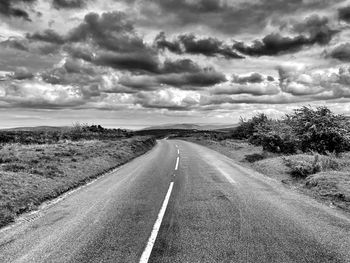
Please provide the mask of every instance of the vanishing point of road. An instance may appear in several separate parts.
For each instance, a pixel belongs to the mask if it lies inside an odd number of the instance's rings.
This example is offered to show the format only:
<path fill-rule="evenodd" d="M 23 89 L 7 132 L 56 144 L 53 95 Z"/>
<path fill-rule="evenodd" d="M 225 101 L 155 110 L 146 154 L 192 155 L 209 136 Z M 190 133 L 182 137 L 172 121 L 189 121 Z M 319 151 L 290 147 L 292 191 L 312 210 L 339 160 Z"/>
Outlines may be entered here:
<path fill-rule="evenodd" d="M 160 140 L 153 150 L 80 189 L 76 190 L 59 201 L 23 218 L 19 223 L 0 231 L 0 262 L 46 263 L 53 262 L 170 262 L 192 263 L 201 262 L 316 262 L 350 262 L 350 216 L 338 210 L 327 206 L 285 187 L 281 183 L 239 165 L 232 160 L 210 149 L 191 143 L 178 140 Z"/>

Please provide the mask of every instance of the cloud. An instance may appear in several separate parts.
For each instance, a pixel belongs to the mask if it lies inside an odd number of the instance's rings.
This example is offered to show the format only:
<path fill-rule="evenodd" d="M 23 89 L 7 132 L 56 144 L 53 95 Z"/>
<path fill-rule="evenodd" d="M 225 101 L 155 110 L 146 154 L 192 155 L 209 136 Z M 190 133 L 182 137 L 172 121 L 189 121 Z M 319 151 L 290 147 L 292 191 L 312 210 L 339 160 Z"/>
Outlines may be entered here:
<path fill-rule="evenodd" d="M 47 42 L 57 44 L 64 44 L 65 42 L 64 38 L 52 29 L 48 29 L 42 32 L 37 32 L 33 34 L 26 34 L 26 38 L 30 40 L 33 40 Z"/>
<path fill-rule="evenodd" d="M 168 73 L 180 73 L 189 72 L 193 73 L 202 71 L 201 67 L 190 59 L 179 59 L 174 61 L 167 59 L 166 59 L 161 69 L 161 73 L 165 74 Z"/>
<path fill-rule="evenodd" d="M 303 97 L 307 97 L 313 100 L 327 100 L 343 98 L 350 98 L 350 91 L 349 87 L 350 83 L 350 68 L 346 67 L 335 68 L 331 68 L 323 70 L 316 70 L 312 71 L 298 70 L 291 68 L 279 67 L 280 83 L 280 87 L 283 92 L 291 94 L 295 96 Z"/>
<path fill-rule="evenodd" d="M 164 32 L 162 32 L 156 36 L 155 40 L 155 44 L 157 48 L 162 49 L 167 49 L 173 53 L 182 54 L 186 53 L 191 54 L 199 54 L 210 57 L 221 56 L 227 59 L 240 59 L 244 58 L 235 52 L 227 45 L 217 39 L 212 37 L 199 39 L 193 34 L 183 35 L 179 35 L 176 39 L 172 41 L 168 41 L 165 36 Z"/>
<path fill-rule="evenodd" d="M 1 14 L 8 17 L 14 17 L 21 18 L 25 20 L 30 22 L 31 20 L 27 11 L 26 11 L 20 7 L 16 7 L 19 5 L 26 5 L 24 6 L 32 5 L 37 0 L 1 0 L 0 3 L 0 14 Z"/>
<path fill-rule="evenodd" d="M 28 70 L 28 69 L 24 67 L 20 67 L 16 69 L 14 73 L 11 77 L 14 79 L 19 80 L 32 79 L 34 77 L 33 73 Z"/>
<path fill-rule="evenodd" d="M 346 22 L 350 22 L 350 6 L 346 6 L 338 9 L 338 13 L 339 19 L 344 21 Z"/>
<path fill-rule="evenodd" d="M 23 39 L 12 37 L 4 41 L 0 42 L 0 44 L 2 47 L 11 48 L 24 51 L 28 51 L 29 49 L 28 44 L 23 41 Z"/>
<path fill-rule="evenodd" d="M 278 94 L 280 91 L 278 85 L 267 83 L 263 83 L 265 84 L 261 84 L 239 85 L 240 84 L 232 85 L 234 84 L 219 86 L 220 87 L 215 87 L 210 90 L 211 94 L 220 95 L 224 95 L 245 94 L 249 94 L 254 96 L 273 95 Z"/>
<path fill-rule="evenodd" d="M 101 48 L 112 51 L 119 52 L 147 51 L 147 48 L 142 39 L 136 33 L 133 25 L 127 18 L 126 13 L 114 11 L 116 12 L 107 12 L 100 15 L 96 13 L 90 13 L 86 15 L 83 22 L 78 26 L 70 31 L 67 37 L 67 41 L 72 42 L 78 42 L 91 41 Z"/>
<path fill-rule="evenodd" d="M 303 47 L 311 46 L 316 44 L 321 45 L 327 45 L 338 31 L 331 29 L 328 25 L 328 18 L 322 18 L 316 15 L 312 15 L 304 20 L 303 22 L 295 24 L 293 30 L 297 33 L 304 33 L 308 35 L 301 34 L 292 37 L 288 36 L 282 36 L 278 33 L 270 33 L 261 40 L 255 40 L 252 45 L 247 45 L 242 42 L 238 42 L 233 45 L 235 49 L 243 54 L 253 56 L 272 56 L 300 51 Z"/>
<path fill-rule="evenodd" d="M 254 83 L 260 83 L 264 81 L 264 76 L 258 73 L 253 73 L 247 76 L 243 76 L 235 75 L 232 76 L 232 82 L 235 83 L 243 84 Z"/>
<path fill-rule="evenodd" d="M 0 101 L 7 103 L 13 107 L 48 109 L 57 109 L 61 108 L 74 107 L 85 104 L 86 102 L 83 97 L 83 95 L 79 89 L 71 86 L 56 85 L 52 85 L 36 80 L 32 80 L 30 81 L 17 81 L 10 84 L 4 82 L 0 83 Z"/>
<path fill-rule="evenodd" d="M 88 0 L 53 0 L 52 4 L 54 8 L 59 9 L 79 9 L 85 7 L 87 4 Z"/>
<path fill-rule="evenodd" d="M 174 74 L 160 75 L 158 78 L 158 82 L 161 84 L 165 84 L 171 86 L 180 87 L 184 87 L 190 89 L 197 87 L 206 87 L 215 85 L 226 81 L 226 78 L 224 74 L 218 72 L 211 68 L 206 68 L 199 72 L 192 73 Z"/>
<path fill-rule="evenodd" d="M 350 43 L 345 43 L 337 46 L 330 52 L 329 56 L 336 59 L 343 61 L 349 62 L 350 60 Z"/>
<path fill-rule="evenodd" d="M 154 76 L 142 75 L 137 75 L 122 77 L 119 83 L 125 86 L 140 90 L 152 90 L 159 89 L 165 85 L 172 87 L 176 87 L 185 90 L 195 90 L 211 86 L 227 81 L 225 75 L 216 71 L 212 68 L 205 68 L 198 71 L 189 72 L 167 73 L 162 73 Z"/>
<path fill-rule="evenodd" d="M 173 111 L 187 111 L 194 107 L 200 102 L 200 96 L 197 92 L 179 90 L 171 88 L 169 89 L 165 89 L 157 91 L 149 92 L 143 92 L 136 95 L 135 105 L 136 104 L 140 105 L 145 108 L 158 109 L 165 109 Z"/>
<path fill-rule="evenodd" d="M 168 30 L 175 30 L 182 31 L 186 28 L 196 28 L 205 32 L 209 31 L 214 33 L 219 32 L 228 35 L 243 33 L 260 33 L 270 22 L 272 17 L 284 17 L 293 15 L 297 15 L 301 12 L 306 12 L 310 10 L 315 10 L 326 9 L 344 0 L 326 1 L 328 0 L 306 1 L 300 0 L 287 2 L 280 0 L 262 0 L 230 1 L 208 0 L 197 0 L 193 1 L 183 0 L 147 0 L 137 2 L 139 8 L 138 12 L 142 14 L 139 19 L 138 24 L 161 28 Z M 151 17 L 157 17 L 157 19 L 148 19 Z"/>
<path fill-rule="evenodd" d="M 121 70 L 125 70 L 133 72 L 147 72 L 154 73 L 158 72 L 158 58 L 150 54 L 146 53 L 137 52 L 131 53 L 125 53 L 103 52 L 99 52 L 96 56 L 92 61 L 95 65 L 111 67 L 115 69 Z"/>

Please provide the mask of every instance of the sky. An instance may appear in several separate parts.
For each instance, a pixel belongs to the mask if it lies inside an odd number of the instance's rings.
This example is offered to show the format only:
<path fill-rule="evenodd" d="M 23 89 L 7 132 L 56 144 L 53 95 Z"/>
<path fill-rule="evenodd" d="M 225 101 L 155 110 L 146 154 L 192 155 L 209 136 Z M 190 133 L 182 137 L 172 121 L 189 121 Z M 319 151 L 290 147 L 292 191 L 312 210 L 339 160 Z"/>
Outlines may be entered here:
<path fill-rule="evenodd" d="M 46 125 L 56 126 L 69 125 L 76 123 L 100 124 L 106 127 L 121 127 L 134 129 L 167 123 L 237 123 L 241 116 L 247 118 L 262 112 L 276 119 L 303 105 L 320 106 L 325 105 L 338 114 L 350 115 L 350 1 L 344 0 L 102 0 L 0 0 L 0 128 Z"/>

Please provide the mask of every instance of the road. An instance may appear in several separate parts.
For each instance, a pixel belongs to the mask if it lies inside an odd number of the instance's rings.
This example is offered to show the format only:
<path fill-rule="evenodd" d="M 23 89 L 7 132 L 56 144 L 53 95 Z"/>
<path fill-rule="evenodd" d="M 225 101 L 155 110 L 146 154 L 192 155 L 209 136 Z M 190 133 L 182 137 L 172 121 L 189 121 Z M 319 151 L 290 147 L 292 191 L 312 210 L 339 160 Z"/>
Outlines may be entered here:
<path fill-rule="evenodd" d="M 326 206 L 286 188 L 280 183 L 251 170 L 240 166 L 230 159 L 210 149 L 191 143 L 178 140 L 160 140 L 154 149 L 87 186 L 74 192 L 62 200 L 35 213 L 26 217 L 18 224 L 0 231 L 0 262 L 135 262 L 279 262 L 350 262 L 350 216 L 337 210 Z"/>

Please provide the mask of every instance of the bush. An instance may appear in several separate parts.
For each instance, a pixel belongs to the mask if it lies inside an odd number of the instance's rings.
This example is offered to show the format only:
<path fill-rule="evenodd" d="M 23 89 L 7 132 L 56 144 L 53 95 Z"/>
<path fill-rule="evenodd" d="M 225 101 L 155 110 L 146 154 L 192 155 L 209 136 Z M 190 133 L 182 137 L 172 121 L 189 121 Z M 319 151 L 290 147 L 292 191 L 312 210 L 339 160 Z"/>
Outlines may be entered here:
<path fill-rule="evenodd" d="M 279 153 L 292 154 L 299 151 L 304 152 L 316 152 L 322 154 L 334 153 L 338 154 L 345 151 L 350 150 L 350 124 L 344 116 L 334 114 L 326 107 L 319 107 L 315 109 L 308 107 L 303 107 L 295 110 L 293 114 L 287 115 L 281 120 L 275 120 L 269 119 L 265 114 L 259 114 L 246 121 L 242 119 L 239 126 L 232 132 L 232 137 L 239 139 L 248 139 L 249 142 L 255 145 L 262 146 L 264 150 Z"/>
<path fill-rule="evenodd" d="M 315 109 L 304 107 L 295 110 L 293 114 L 286 116 L 286 121 L 292 128 L 295 134 L 298 138 L 300 142 L 300 148 L 303 152 L 314 151 L 325 155 L 328 152 L 332 152 L 339 153 L 350 149 L 349 124 L 344 116 L 334 114 L 326 107 L 319 107 Z"/>
<path fill-rule="evenodd" d="M 240 120 L 240 124 L 234 130 L 231 135 L 232 138 L 239 139 L 247 139 L 254 135 L 255 131 L 256 133 L 258 128 L 259 127 L 266 124 L 269 120 L 267 116 L 265 114 L 261 113 L 248 120 L 244 120 L 242 117 Z"/>
<path fill-rule="evenodd" d="M 306 159 L 307 160 L 294 160 L 291 158 L 283 158 L 284 163 L 285 161 L 286 166 L 290 168 L 290 172 L 292 176 L 300 178 L 305 178 L 310 175 L 314 174 L 321 171 L 321 167 L 318 160 L 318 156 L 317 154 L 312 162 L 310 162 Z"/>
<path fill-rule="evenodd" d="M 280 121 L 274 121 L 270 120 L 269 122 L 264 125 L 257 127 L 257 132 L 255 132 L 253 136 L 250 137 L 249 142 L 255 145 L 261 145 L 265 151 L 268 151 L 276 153 L 282 153 L 289 154 L 296 153 L 298 148 L 299 142 L 290 126 L 285 123 L 286 122 Z"/>

